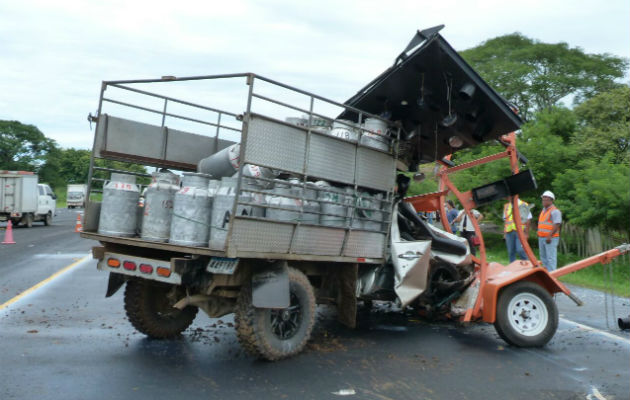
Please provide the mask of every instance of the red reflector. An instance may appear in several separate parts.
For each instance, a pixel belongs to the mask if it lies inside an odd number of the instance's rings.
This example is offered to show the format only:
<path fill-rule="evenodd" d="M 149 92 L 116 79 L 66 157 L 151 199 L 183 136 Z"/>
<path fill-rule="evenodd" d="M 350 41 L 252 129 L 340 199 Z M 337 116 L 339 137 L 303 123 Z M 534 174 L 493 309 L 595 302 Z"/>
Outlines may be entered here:
<path fill-rule="evenodd" d="M 364 262 L 367 260 L 364 258 L 357 258 L 357 262 Z"/>
<path fill-rule="evenodd" d="M 136 269 L 136 265 L 134 262 L 128 261 L 124 261 L 123 264 L 124 269 L 132 271 L 135 271 Z"/>
<path fill-rule="evenodd" d="M 171 273 L 170 269 L 163 267 L 157 267 L 156 271 L 158 275 L 165 277 L 169 277 L 171 274 Z"/>
<path fill-rule="evenodd" d="M 139 270 L 143 273 L 145 273 L 149 274 L 153 272 L 153 267 L 150 265 L 146 264 L 142 264 L 139 266 Z"/>

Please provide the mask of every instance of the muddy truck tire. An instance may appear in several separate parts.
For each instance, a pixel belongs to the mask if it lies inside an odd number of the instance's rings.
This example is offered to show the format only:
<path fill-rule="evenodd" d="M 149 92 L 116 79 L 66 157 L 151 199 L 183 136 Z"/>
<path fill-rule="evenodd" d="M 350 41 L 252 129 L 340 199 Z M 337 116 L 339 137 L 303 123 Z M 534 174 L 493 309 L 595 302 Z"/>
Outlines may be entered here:
<path fill-rule="evenodd" d="M 272 361 L 292 356 L 302 351 L 310 337 L 315 322 L 316 304 L 313 289 L 307 277 L 299 270 L 289 267 L 290 295 L 290 306 L 285 309 L 267 309 L 257 308 L 252 305 L 252 296 L 251 285 L 244 285 L 241 289 L 237 302 L 235 313 L 235 322 L 238 341 L 246 352 L 255 357 Z"/>
<path fill-rule="evenodd" d="M 511 285 L 503 289 L 499 296 L 496 318 L 494 325 L 499 336 L 509 344 L 519 347 L 540 347 L 545 345 L 554 335 L 557 329 L 559 317 L 557 307 L 548 291 L 536 283 L 523 281 Z"/>
<path fill-rule="evenodd" d="M 178 288 L 171 285 L 161 285 L 143 280 L 131 280 L 127 282 L 124 296 L 125 310 L 129 320 L 136 330 L 152 338 L 161 339 L 175 337 L 191 325 L 199 309 L 193 306 L 188 306 L 181 310 L 172 307 L 178 299 L 177 296 Z"/>

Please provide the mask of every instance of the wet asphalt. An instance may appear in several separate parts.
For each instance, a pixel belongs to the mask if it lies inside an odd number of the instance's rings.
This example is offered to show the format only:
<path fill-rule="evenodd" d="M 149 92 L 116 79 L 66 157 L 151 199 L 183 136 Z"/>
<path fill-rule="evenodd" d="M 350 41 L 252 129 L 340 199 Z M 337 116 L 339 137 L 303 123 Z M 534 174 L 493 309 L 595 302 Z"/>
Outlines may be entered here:
<path fill-rule="evenodd" d="M 490 324 L 475 324 L 464 326 L 451 322 L 430 323 L 380 303 L 373 311 L 362 313 L 358 330 L 346 329 L 336 322 L 334 309 L 319 307 L 317 328 L 305 351 L 294 358 L 271 363 L 252 359 L 241 350 L 236 339 L 231 316 L 215 319 L 199 314 L 193 325 L 177 339 L 162 341 L 149 339 L 134 331 L 124 315 L 122 290 L 109 299 L 104 298 L 108 276 L 96 270 L 94 260 L 87 258 L 73 268 L 0 310 L 0 399 L 179 399 L 206 398 L 239 399 L 454 399 L 597 399 L 630 399 L 630 334 L 618 330 L 611 314 L 605 319 L 604 294 L 595 291 L 573 288 L 586 305 L 579 308 L 563 295 L 557 298 L 561 316 L 558 332 L 548 345 L 540 349 L 520 349 L 509 346 L 500 339 Z M 60 210 L 54 226 L 14 229 L 17 245 L 0 245 L 0 305 L 45 278 L 87 255 L 94 242 L 81 239 L 73 231 L 76 214 L 71 210 Z M 630 314 L 629 300 L 616 298 L 615 311 L 620 316 Z"/>

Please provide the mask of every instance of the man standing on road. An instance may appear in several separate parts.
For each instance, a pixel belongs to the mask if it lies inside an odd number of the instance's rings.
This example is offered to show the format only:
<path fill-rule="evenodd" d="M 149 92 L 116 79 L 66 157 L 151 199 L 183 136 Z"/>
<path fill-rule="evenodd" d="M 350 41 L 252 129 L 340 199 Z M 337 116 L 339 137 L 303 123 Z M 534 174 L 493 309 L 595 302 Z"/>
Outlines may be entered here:
<path fill-rule="evenodd" d="M 557 265 L 557 249 L 559 241 L 560 228 L 562 221 L 562 214 L 554 205 L 555 196 L 551 191 L 547 190 L 541 195 L 543 208 L 539 217 L 538 224 L 538 231 L 540 258 L 544 266 L 550 271 L 556 270 Z"/>
<path fill-rule="evenodd" d="M 446 207 L 447 211 L 446 213 L 448 222 L 451 228 L 452 233 L 455 234 L 458 232 L 457 225 L 454 221 L 457 217 L 458 215 L 458 211 L 455 207 L 453 201 L 449 199 L 446 203 Z"/>
<path fill-rule="evenodd" d="M 527 256 L 521 243 L 518 236 L 512 210 L 512 197 L 510 196 L 507 203 L 504 206 L 503 212 L 504 228 L 504 237 L 508 253 L 509 261 L 511 263 L 515 261 L 517 253 L 521 260 L 526 260 Z M 522 229 L 526 238 L 529 236 L 530 223 L 532 216 L 527 203 L 519 199 L 518 202 L 519 212 L 521 217 Z"/>
<path fill-rule="evenodd" d="M 461 210 L 458 215 L 453 222 L 455 223 L 459 223 L 459 229 L 461 232 L 462 237 L 466 238 L 468 241 L 471 253 L 474 256 L 476 256 L 476 247 L 473 243 L 472 239 L 475 235 L 475 231 L 474 226 L 472 222 L 468 217 L 465 210 Z M 484 216 L 478 210 L 474 209 L 471 212 L 474 217 L 479 224 L 481 222 Z"/>

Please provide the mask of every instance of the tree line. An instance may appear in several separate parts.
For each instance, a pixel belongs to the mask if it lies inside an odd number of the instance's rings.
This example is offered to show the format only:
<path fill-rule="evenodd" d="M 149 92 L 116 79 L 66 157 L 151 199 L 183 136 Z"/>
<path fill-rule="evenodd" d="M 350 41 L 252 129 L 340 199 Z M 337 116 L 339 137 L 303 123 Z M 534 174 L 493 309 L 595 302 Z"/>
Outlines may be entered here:
<path fill-rule="evenodd" d="M 60 147 L 55 140 L 48 138 L 36 126 L 22 123 L 18 121 L 0 120 L 0 170 L 20 170 L 36 172 L 39 176 L 40 182 L 48 183 L 56 191 L 63 190 L 67 184 L 74 184 L 87 183 L 91 153 L 89 150 L 69 148 L 65 149 Z M 144 173 L 147 172 L 143 166 L 115 161 L 100 159 L 95 159 L 95 166 L 104 168 L 121 169 Z"/>

